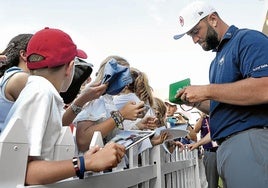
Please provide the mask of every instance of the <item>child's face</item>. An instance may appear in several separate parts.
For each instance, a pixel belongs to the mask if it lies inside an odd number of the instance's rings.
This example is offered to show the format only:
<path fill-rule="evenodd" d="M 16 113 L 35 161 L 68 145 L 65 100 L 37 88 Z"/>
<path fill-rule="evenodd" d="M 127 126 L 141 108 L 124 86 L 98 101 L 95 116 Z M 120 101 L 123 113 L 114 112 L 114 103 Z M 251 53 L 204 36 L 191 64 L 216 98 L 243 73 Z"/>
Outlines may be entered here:
<path fill-rule="evenodd" d="M 175 105 L 166 104 L 167 106 L 167 116 L 173 116 L 174 114 L 177 110 L 177 106 Z"/>

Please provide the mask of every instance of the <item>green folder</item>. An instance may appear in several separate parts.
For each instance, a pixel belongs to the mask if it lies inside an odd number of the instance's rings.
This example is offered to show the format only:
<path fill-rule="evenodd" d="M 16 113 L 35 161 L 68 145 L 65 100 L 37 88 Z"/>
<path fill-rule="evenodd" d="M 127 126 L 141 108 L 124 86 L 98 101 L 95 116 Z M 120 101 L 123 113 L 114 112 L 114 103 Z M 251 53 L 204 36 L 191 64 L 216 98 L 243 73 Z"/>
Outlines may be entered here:
<path fill-rule="evenodd" d="M 173 103 L 179 104 L 183 104 L 182 100 L 179 98 L 175 98 L 175 96 L 179 90 L 184 88 L 185 87 L 190 85 L 190 78 L 188 78 L 174 83 L 171 83 L 169 86 L 169 101 Z"/>

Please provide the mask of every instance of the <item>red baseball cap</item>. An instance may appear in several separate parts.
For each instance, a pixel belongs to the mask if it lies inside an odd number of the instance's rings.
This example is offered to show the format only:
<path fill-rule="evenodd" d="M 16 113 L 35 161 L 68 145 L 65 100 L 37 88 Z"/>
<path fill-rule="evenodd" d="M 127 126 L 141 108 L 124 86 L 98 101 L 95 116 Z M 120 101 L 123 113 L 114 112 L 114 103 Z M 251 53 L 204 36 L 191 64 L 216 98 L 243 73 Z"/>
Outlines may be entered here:
<path fill-rule="evenodd" d="M 85 59 L 87 58 L 87 54 L 82 50 L 78 49 L 68 34 L 58 29 L 53 29 L 47 27 L 35 33 L 30 40 L 27 46 L 27 66 L 29 70 L 44 68 L 50 68 L 62 65 L 70 62 L 76 57 L 80 58 Z M 29 57 L 34 54 L 39 55 L 45 58 L 41 60 L 29 61 Z"/>

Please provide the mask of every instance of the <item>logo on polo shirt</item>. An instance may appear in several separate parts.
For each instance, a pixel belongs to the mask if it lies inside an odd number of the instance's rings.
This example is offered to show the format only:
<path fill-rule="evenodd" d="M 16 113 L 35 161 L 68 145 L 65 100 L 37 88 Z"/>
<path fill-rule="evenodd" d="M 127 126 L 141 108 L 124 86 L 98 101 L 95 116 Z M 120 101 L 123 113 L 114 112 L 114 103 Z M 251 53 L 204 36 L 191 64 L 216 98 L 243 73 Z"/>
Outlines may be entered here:
<path fill-rule="evenodd" d="M 224 61 L 225 56 L 223 56 L 219 61 L 219 65 L 221 65 L 225 62 Z"/>

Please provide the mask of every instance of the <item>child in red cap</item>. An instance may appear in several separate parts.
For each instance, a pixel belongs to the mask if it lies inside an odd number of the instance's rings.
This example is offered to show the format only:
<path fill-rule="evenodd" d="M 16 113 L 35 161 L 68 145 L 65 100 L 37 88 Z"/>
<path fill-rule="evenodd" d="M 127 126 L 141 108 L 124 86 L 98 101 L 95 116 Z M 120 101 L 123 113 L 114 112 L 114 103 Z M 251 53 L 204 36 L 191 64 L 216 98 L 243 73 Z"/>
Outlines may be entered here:
<path fill-rule="evenodd" d="M 34 34 L 28 44 L 27 51 L 27 66 L 31 72 L 26 85 L 19 96 L 6 119 L 6 125 L 10 119 L 20 119 L 26 128 L 29 145 L 29 152 L 26 176 L 25 181 L 26 185 L 53 183 L 76 175 L 82 180 L 85 171 L 102 171 L 116 166 L 121 160 L 125 153 L 125 147 L 114 143 L 107 144 L 103 149 L 96 147 L 91 150 L 86 152 L 83 156 L 75 157 L 72 159 L 61 161 L 53 161 L 54 149 L 57 140 L 60 134 L 62 127 L 62 119 L 64 103 L 59 93 L 67 90 L 72 80 L 74 71 L 74 61 L 75 57 L 86 58 L 86 54 L 77 48 L 69 35 L 62 31 L 57 29 L 45 28 Z"/>

